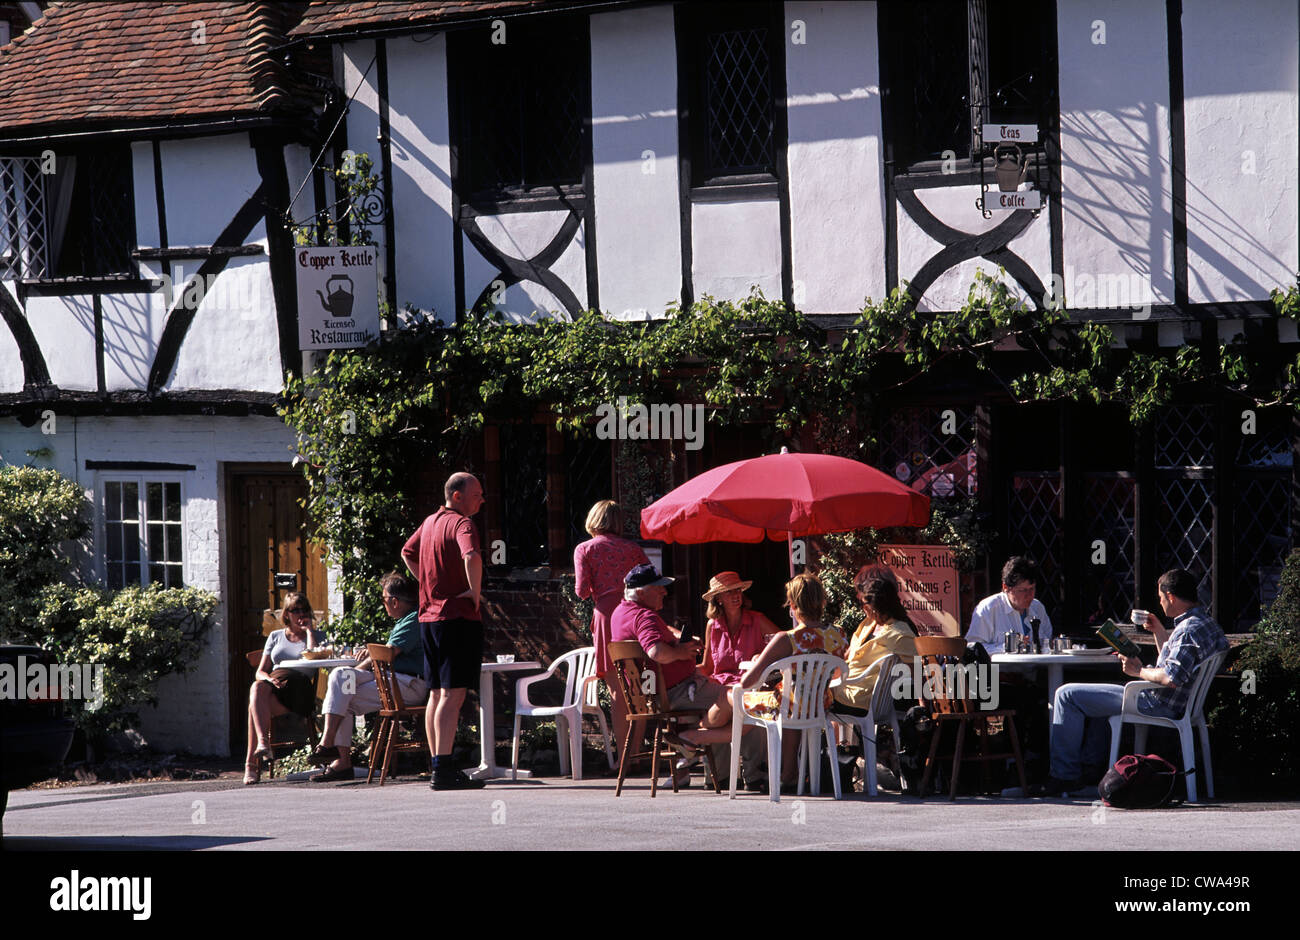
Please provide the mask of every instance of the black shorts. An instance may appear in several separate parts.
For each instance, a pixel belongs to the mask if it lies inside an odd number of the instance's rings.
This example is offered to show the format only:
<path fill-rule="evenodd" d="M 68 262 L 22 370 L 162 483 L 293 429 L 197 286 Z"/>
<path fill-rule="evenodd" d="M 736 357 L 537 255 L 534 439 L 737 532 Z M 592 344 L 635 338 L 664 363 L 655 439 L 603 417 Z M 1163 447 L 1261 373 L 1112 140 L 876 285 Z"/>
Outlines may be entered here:
<path fill-rule="evenodd" d="M 468 689 L 477 687 L 483 655 L 484 635 L 482 622 L 464 618 L 420 623 L 424 654 L 424 676 L 430 689 Z"/>

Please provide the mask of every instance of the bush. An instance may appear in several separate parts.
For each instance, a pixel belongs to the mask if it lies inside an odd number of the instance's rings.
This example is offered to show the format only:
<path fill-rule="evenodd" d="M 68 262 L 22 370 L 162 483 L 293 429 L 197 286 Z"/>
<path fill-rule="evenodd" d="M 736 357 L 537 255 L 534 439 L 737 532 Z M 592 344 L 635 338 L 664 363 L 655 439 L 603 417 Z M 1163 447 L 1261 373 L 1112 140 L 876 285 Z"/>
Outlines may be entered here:
<path fill-rule="evenodd" d="M 117 591 L 55 583 L 40 593 L 38 612 L 24 639 L 55 651 L 61 664 L 95 664 L 103 666 L 104 701 L 99 709 L 82 708 L 75 714 L 79 725 L 92 736 L 122 729 L 138 722 L 137 706 L 157 704 L 157 684 L 166 674 L 187 672 L 197 659 L 217 601 L 212 593 L 193 588 L 130 587 Z"/>
<path fill-rule="evenodd" d="M 1300 549 L 1293 550 L 1285 563 L 1279 595 L 1258 626 L 1251 641 L 1242 648 L 1232 670 L 1240 681 L 1222 695 L 1209 716 L 1221 768 L 1251 790 L 1261 795 L 1294 791 L 1294 782 L 1300 775 Z"/>
<path fill-rule="evenodd" d="M 66 580 L 70 574 L 70 562 L 61 548 L 63 543 L 84 537 L 90 530 L 84 495 L 80 485 L 49 469 L 0 465 L 0 642 L 15 642 L 24 638 L 37 612 L 39 594 L 46 586 Z"/>

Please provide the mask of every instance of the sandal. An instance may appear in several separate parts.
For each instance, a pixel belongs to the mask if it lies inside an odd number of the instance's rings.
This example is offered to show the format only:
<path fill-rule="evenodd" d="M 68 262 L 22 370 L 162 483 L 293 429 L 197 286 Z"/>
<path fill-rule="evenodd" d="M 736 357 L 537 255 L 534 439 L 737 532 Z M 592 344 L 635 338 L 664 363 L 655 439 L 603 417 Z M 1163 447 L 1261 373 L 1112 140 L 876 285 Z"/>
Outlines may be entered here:
<path fill-rule="evenodd" d="M 248 763 L 245 768 L 245 772 L 243 780 L 243 785 L 250 785 L 257 784 L 260 780 L 260 765 L 256 763 Z"/>
<path fill-rule="evenodd" d="M 662 741 L 678 750 L 684 758 L 693 759 L 701 752 L 702 748 L 690 742 L 674 732 L 668 731 L 664 731 L 661 737 Z"/>

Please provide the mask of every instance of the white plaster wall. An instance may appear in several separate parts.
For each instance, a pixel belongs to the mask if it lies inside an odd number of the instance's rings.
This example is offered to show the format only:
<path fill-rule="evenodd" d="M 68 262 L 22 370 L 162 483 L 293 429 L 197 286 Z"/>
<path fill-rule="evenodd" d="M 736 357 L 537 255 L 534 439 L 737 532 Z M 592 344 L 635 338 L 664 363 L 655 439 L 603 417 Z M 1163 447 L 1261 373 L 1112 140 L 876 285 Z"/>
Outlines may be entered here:
<path fill-rule="evenodd" d="M 788 160 L 790 187 L 793 286 L 796 305 L 810 313 L 857 312 L 868 295 L 878 298 L 885 294 L 884 200 L 880 150 L 881 122 L 876 8 L 874 4 L 787 2 L 786 23 L 803 20 L 805 44 L 786 43 L 787 70 Z"/>
<path fill-rule="evenodd" d="M 592 88 L 593 182 L 596 219 L 595 231 L 601 309 L 617 320 L 662 316 L 667 305 L 681 296 L 681 239 L 676 98 L 674 17 L 671 5 L 601 14 L 590 17 Z"/>
<path fill-rule="evenodd" d="M 305 221 L 319 208 L 315 203 L 314 187 L 310 177 L 312 162 L 310 150 L 304 146 L 290 143 L 283 148 L 290 199 L 297 195 L 291 207 L 291 213 L 294 220 Z"/>
<path fill-rule="evenodd" d="M 343 44 L 340 57 L 344 95 L 355 95 L 348 108 L 346 122 L 347 148 L 357 154 L 367 153 L 372 161 L 372 171 L 377 177 L 382 175 L 382 157 L 378 140 L 378 64 L 376 60 L 376 43 L 370 40 Z M 386 260 L 384 225 L 369 226 L 372 236 L 378 247 L 379 294 L 383 297 Z M 399 280 L 399 306 L 406 298 L 405 290 Z M 395 224 L 402 216 L 400 205 L 394 218 Z M 398 91 L 392 84 L 390 75 L 390 95 Z M 393 194 L 385 194 L 386 199 L 392 206 Z M 399 237 L 399 249 L 404 239 Z"/>
<path fill-rule="evenodd" d="M 136 225 L 136 241 L 139 248 L 156 248 L 160 246 L 152 142 L 145 141 L 131 143 L 135 217 Z"/>
<path fill-rule="evenodd" d="M 411 302 L 423 311 L 435 310 L 442 322 L 455 322 L 455 291 L 446 54 L 446 34 L 391 39 L 387 43 L 390 103 L 390 126 L 393 187 L 389 208 L 393 215 L 396 242 L 395 261 L 398 305 Z"/>
<path fill-rule="evenodd" d="M 781 249 L 779 203 L 775 200 L 695 203 L 692 207 L 692 274 L 695 299 L 702 299 L 707 293 L 719 300 L 738 301 L 748 296 L 752 286 L 757 285 L 768 299 L 779 301 L 782 297 L 781 274 Z"/>
<path fill-rule="evenodd" d="M 95 390 L 97 386 L 93 299 L 88 295 L 63 297 L 43 297 L 29 296 L 26 309 L 28 322 L 45 359 L 51 381 L 64 390 Z"/>
<path fill-rule="evenodd" d="M 162 333 L 166 314 L 161 294 L 132 293 L 102 295 L 101 304 L 103 318 L 105 386 L 108 391 L 145 388 L 159 339 Z"/>
<path fill-rule="evenodd" d="M 567 210 L 525 212 L 479 217 L 475 221 L 490 243 L 508 257 L 526 259 L 534 256 L 543 249 L 558 232 L 569 215 Z M 561 303 L 540 283 L 524 281 L 507 289 L 498 307 L 516 322 L 530 322 L 539 315 L 548 315 L 558 312 L 563 318 L 568 315 Z M 587 305 L 584 225 L 580 224 L 573 237 L 550 270 L 571 289 L 583 309 Z M 464 252 L 466 305 L 472 305 L 484 288 L 501 274 L 467 239 Z"/>
<path fill-rule="evenodd" d="M 263 256 L 233 257 L 205 293 L 180 349 L 173 372 L 164 386 L 167 390 L 228 388 L 258 391 L 279 391 L 283 384 L 275 303 L 267 258 Z M 177 277 L 178 286 L 185 282 Z"/>
<path fill-rule="evenodd" d="M 160 146 L 169 245 L 174 247 L 196 245 L 211 245 L 239 209 L 256 191 L 261 182 L 254 153 L 247 135 L 236 134 L 210 137 L 163 141 Z M 265 243 L 265 224 L 259 220 L 245 241 Z M 154 189 L 150 178 L 149 189 Z"/>
<path fill-rule="evenodd" d="M 24 374 L 23 367 L 17 344 L 8 328 L 0 324 L 0 393 L 19 392 L 23 389 Z M 8 292 L 11 299 L 16 303 L 16 295 L 11 282 L 0 281 L 0 289 Z"/>
<path fill-rule="evenodd" d="M 1173 302 L 1172 251 L 1172 216 L 1166 4 L 1155 0 L 1063 0 L 1058 3 L 1062 169 L 1063 248 L 1065 265 L 1093 277 L 1138 277 L 1148 301 Z M 1105 26 L 1105 44 L 1093 42 L 1099 36 L 1098 20 Z"/>
<path fill-rule="evenodd" d="M 1008 213 L 995 212 L 987 221 L 974 205 L 980 193 L 978 185 L 917 190 L 918 200 L 940 221 L 957 230 L 974 234 L 986 232 L 1005 221 Z M 998 264 L 981 257 L 962 262 L 942 273 L 930 286 L 919 302 L 917 309 L 931 311 L 949 311 L 958 309 L 965 304 L 978 269 L 991 276 L 998 276 Z M 898 245 L 900 281 L 910 281 L 931 257 L 944 247 L 924 232 L 900 205 L 898 212 Z M 1050 228 L 1048 224 L 1048 211 L 1046 205 L 1038 218 L 1033 220 L 1023 232 L 1008 243 L 1009 249 L 1021 257 L 1037 274 L 1045 289 L 1050 286 Z M 1002 278 L 1014 294 L 1032 305 L 1043 300 L 1042 296 L 1031 299 L 1011 275 Z"/>
<path fill-rule="evenodd" d="M 95 507 L 94 577 L 102 576 L 103 538 L 102 506 L 98 492 L 102 480 L 133 472 L 86 471 L 84 461 L 162 461 L 195 465 L 196 470 L 161 474 L 163 478 L 181 480 L 183 502 L 185 583 L 222 596 L 227 572 L 223 462 L 275 462 L 288 467 L 294 438 L 284 423 L 269 417 L 210 417 L 196 416 L 115 418 L 58 416 L 53 435 L 42 434 L 40 423 L 25 429 L 13 419 L 0 419 L 0 453 L 5 459 L 26 461 L 25 450 L 49 446 L 52 458 L 40 462 L 81 483 Z M 230 698 L 225 604 L 224 597 L 195 668 L 189 674 L 165 678 L 160 684 L 160 706 L 140 709 L 143 734 L 155 747 L 221 755 L 229 750 L 228 714 Z M 234 694 L 244 696 L 247 690 L 234 690 Z"/>
<path fill-rule="evenodd" d="M 1298 138 L 1298 60 L 1300 22 L 1296 0 L 1254 0 L 1247 9 L 1206 0 L 1184 0 L 1182 22 L 1183 35 L 1187 184 L 1188 293 L 1192 303 L 1268 298 L 1270 289 L 1291 285 L 1300 266 L 1297 237 Z"/>

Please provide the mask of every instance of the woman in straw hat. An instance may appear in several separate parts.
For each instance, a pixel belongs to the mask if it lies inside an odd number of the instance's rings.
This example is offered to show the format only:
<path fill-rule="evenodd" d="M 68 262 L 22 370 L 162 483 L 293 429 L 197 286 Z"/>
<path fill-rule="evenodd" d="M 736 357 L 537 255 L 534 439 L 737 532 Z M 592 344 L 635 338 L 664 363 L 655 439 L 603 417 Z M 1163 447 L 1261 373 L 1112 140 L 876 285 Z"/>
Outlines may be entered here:
<path fill-rule="evenodd" d="M 761 652 L 769 637 L 780 630 L 765 615 L 752 609 L 750 600 L 743 594 L 754 582 L 743 579 L 735 571 L 723 571 L 710 578 L 709 590 L 702 595 L 707 604 L 706 651 L 702 671 L 724 685 L 739 683 L 743 671 L 739 663 L 751 660 Z"/>

